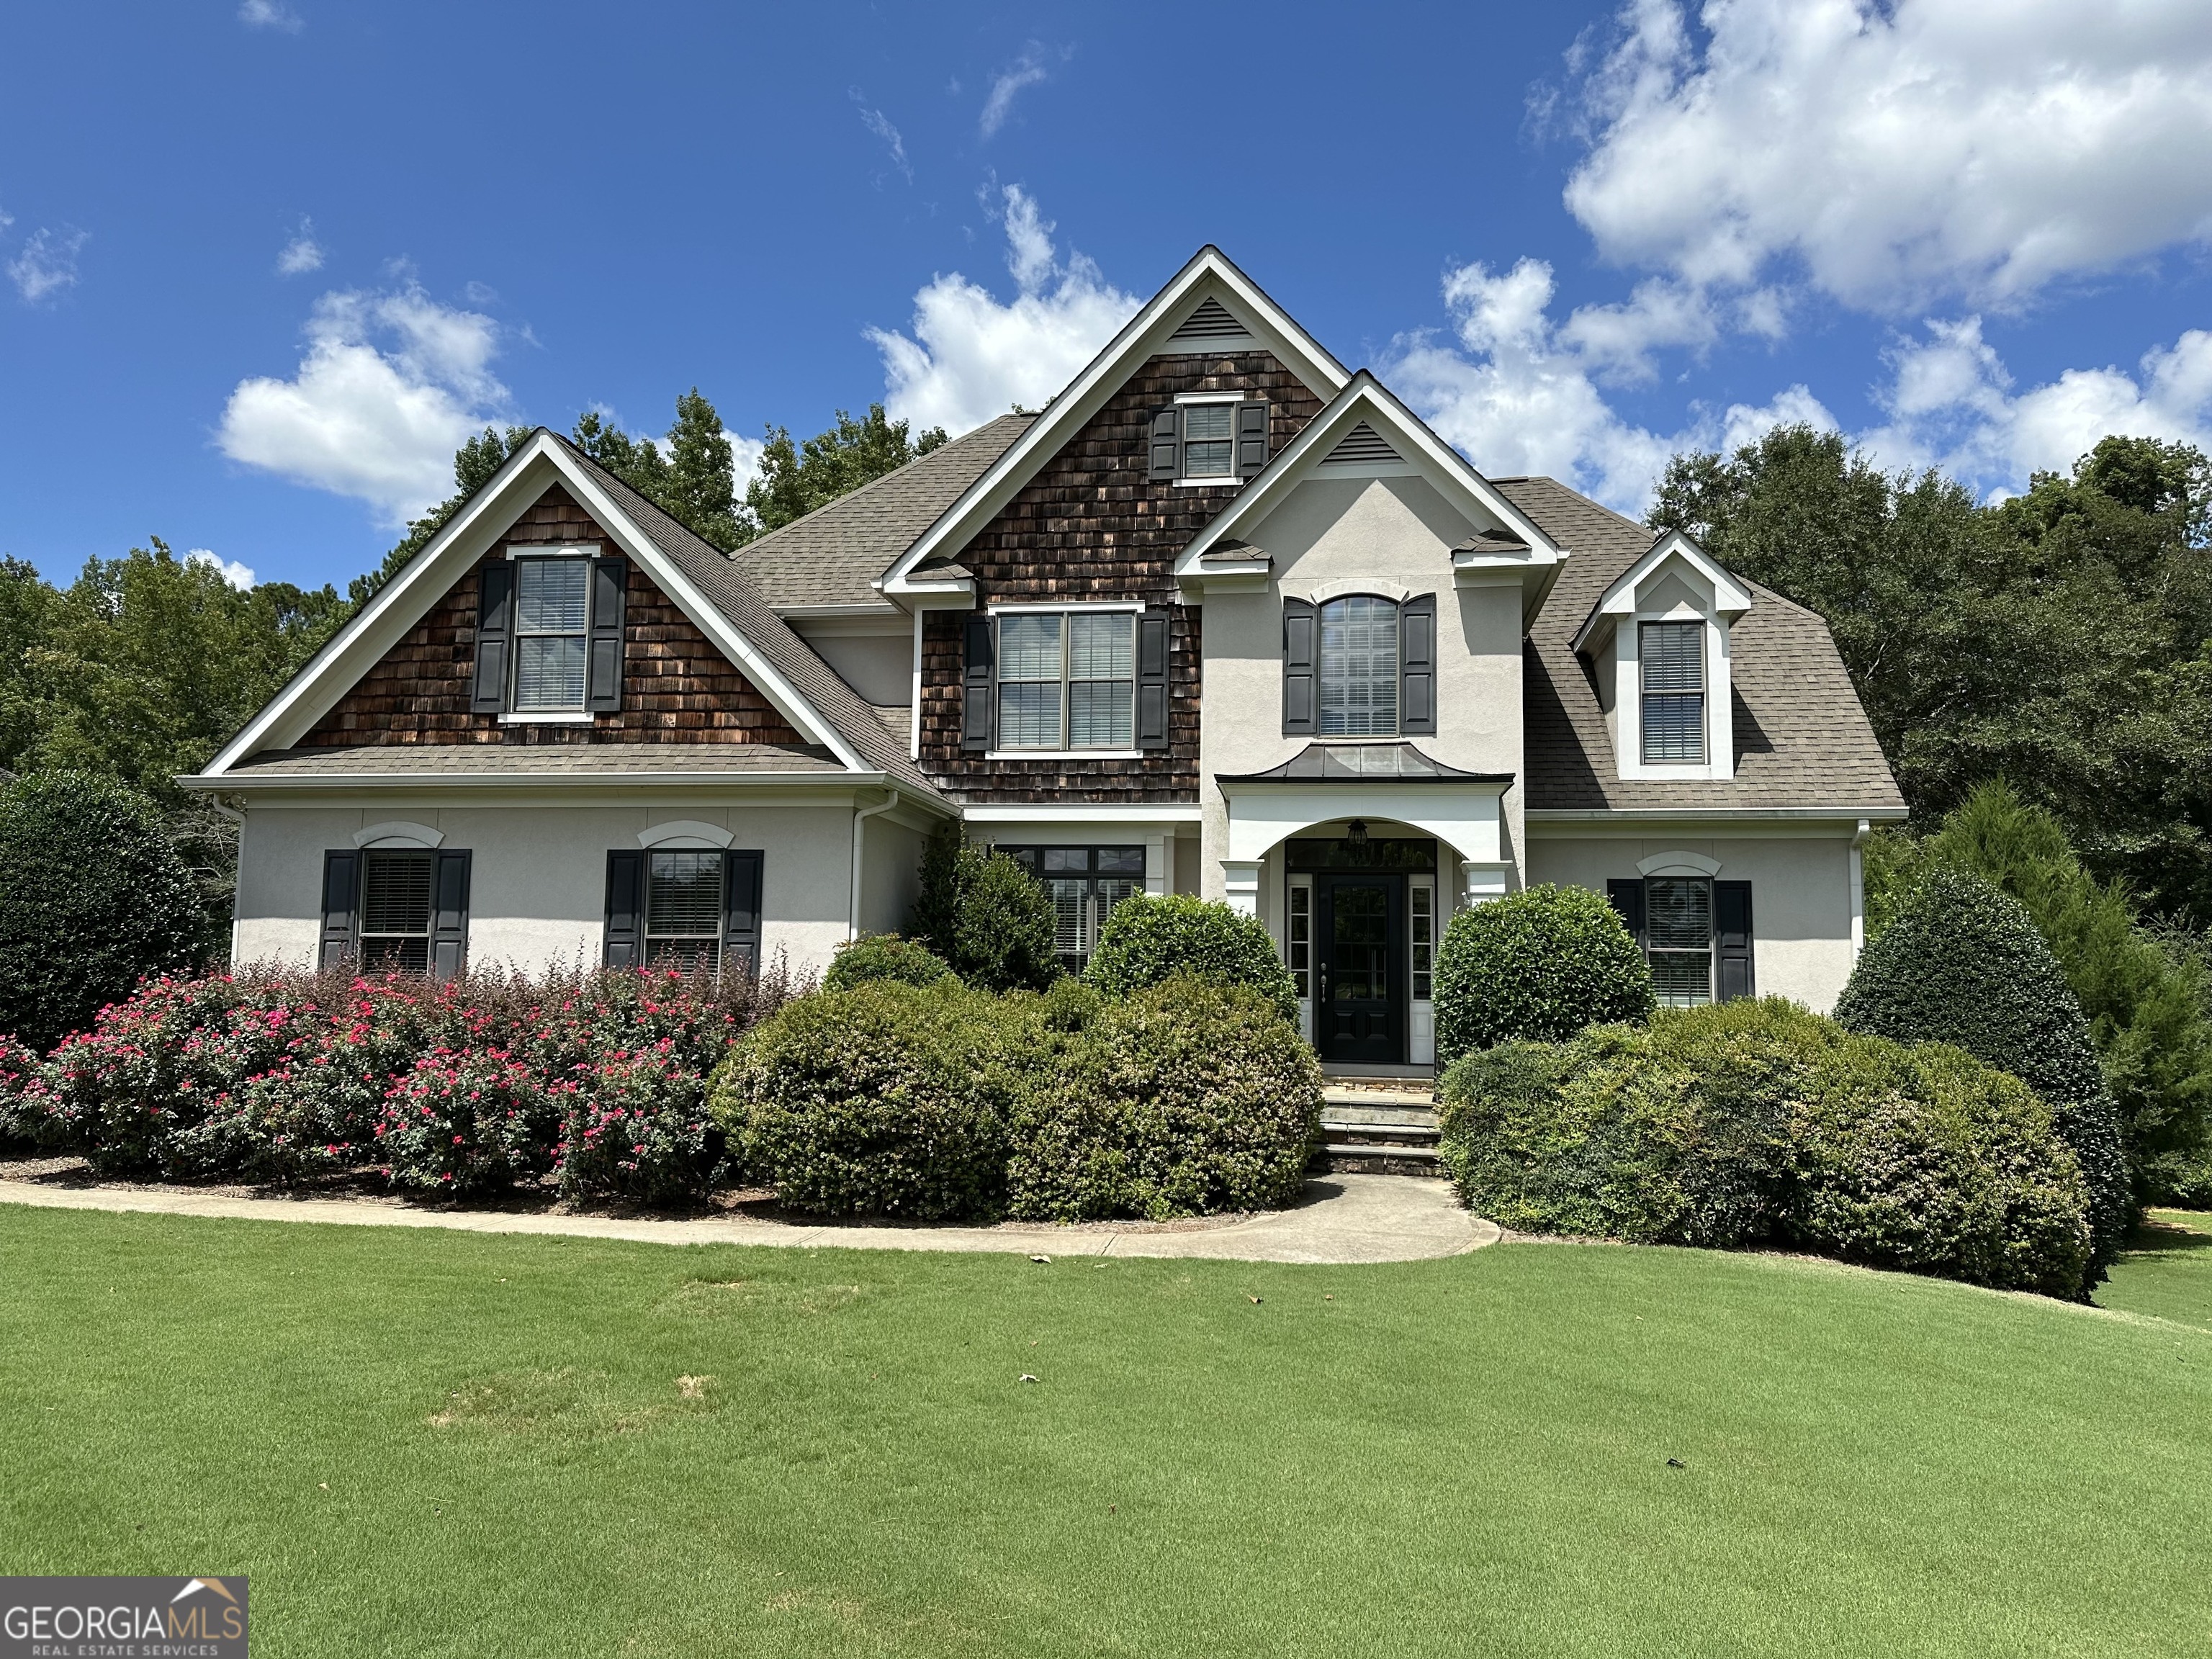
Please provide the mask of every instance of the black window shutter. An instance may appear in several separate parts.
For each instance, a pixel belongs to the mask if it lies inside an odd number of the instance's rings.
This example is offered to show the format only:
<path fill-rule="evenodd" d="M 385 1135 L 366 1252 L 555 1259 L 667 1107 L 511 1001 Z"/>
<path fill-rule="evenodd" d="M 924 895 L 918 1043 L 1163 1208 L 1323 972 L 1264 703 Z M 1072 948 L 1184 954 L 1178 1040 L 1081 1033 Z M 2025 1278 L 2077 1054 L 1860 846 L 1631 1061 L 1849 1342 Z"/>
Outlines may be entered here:
<path fill-rule="evenodd" d="M 760 850 L 731 851 L 725 853 L 725 919 L 723 938 L 723 962 L 725 972 L 741 971 L 750 977 L 759 972 L 764 854 Z"/>
<path fill-rule="evenodd" d="M 1284 599 L 1284 663 L 1283 734 L 1287 735 L 1315 734 L 1317 729 L 1316 666 L 1317 647 L 1317 617 L 1315 605 L 1300 599 Z"/>
<path fill-rule="evenodd" d="M 1144 614 L 1137 618 L 1135 734 L 1139 748 L 1164 748 L 1169 741 L 1169 685 L 1170 618 L 1165 615 Z"/>
<path fill-rule="evenodd" d="M 963 720 L 963 747 L 968 752 L 983 752 L 992 747 L 995 708 L 994 637 L 993 621 L 987 614 L 972 614 L 965 619 Z"/>
<path fill-rule="evenodd" d="M 1747 881 L 1714 881 L 1713 885 L 1717 999 L 1724 1000 L 1756 996 L 1753 966 L 1752 884 Z"/>
<path fill-rule="evenodd" d="M 467 850 L 441 850 L 434 854 L 433 904 L 429 948 L 432 978 L 441 981 L 459 976 L 465 964 L 471 854 Z"/>
<path fill-rule="evenodd" d="M 480 570 L 479 604 L 471 705 L 473 712 L 497 714 L 504 709 L 512 629 L 514 573 L 512 562 L 501 558 L 485 563 Z"/>
<path fill-rule="evenodd" d="M 1638 878 L 1628 880 L 1608 880 L 1607 886 L 1607 899 L 1641 950 L 1646 946 L 1645 891 L 1644 881 Z"/>
<path fill-rule="evenodd" d="M 624 650 L 624 611 L 627 562 L 619 556 L 594 559 L 590 611 L 587 708 L 592 714 L 620 712 Z"/>
<path fill-rule="evenodd" d="M 1155 411 L 1150 418 L 1147 477 L 1152 480 L 1172 480 L 1180 474 L 1180 416 L 1177 409 L 1171 407 Z"/>
<path fill-rule="evenodd" d="M 325 857 L 322 897 L 322 925 L 319 957 L 319 966 L 327 969 L 353 962 L 356 954 L 362 854 L 350 849 L 326 851 Z"/>
<path fill-rule="evenodd" d="M 1400 607 L 1401 665 L 1400 694 L 1401 732 L 1407 735 L 1433 735 L 1437 731 L 1437 597 L 1432 593 L 1407 599 Z"/>
<path fill-rule="evenodd" d="M 644 909 L 647 853 L 633 850 L 611 850 L 608 855 L 605 922 L 603 964 L 609 969 L 635 969 L 643 966 L 645 958 Z"/>
<path fill-rule="evenodd" d="M 1237 470 L 1240 477 L 1251 477 L 1265 469 L 1269 459 L 1269 404 L 1246 400 L 1237 405 Z"/>

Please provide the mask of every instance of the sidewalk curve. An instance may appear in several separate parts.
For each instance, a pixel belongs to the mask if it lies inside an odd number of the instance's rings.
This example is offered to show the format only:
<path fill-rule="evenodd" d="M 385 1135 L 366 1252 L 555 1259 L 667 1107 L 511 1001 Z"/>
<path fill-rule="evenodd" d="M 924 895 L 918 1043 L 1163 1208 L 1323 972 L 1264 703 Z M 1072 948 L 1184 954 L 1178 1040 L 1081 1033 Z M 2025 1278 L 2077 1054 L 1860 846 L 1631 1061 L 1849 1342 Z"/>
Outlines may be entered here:
<path fill-rule="evenodd" d="M 58 1185 L 0 1179 L 0 1202 L 32 1207 L 592 1237 L 669 1244 L 705 1243 L 1214 1259 L 1323 1264 L 1349 1264 L 1433 1259 L 1457 1255 L 1498 1242 L 1499 1229 L 1458 1207 L 1445 1181 L 1347 1173 L 1310 1181 L 1307 1201 L 1292 1209 L 1212 1224 L 1094 1224 L 1078 1227 L 1015 1223 L 990 1227 L 791 1223 L 744 1217 L 665 1219 L 435 1209 L 368 1198 L 301 1199 L 234 1195 L 180 1188 Z"/>

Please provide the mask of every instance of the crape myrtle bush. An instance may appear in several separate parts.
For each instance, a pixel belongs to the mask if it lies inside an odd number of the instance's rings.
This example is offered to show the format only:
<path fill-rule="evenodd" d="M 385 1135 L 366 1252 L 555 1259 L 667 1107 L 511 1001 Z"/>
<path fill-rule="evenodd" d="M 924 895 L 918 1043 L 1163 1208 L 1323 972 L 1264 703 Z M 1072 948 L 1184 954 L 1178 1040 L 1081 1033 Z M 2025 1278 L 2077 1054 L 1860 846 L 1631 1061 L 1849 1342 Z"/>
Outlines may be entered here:
<path fill-rule="evenodd" d="M 1115 1001 L 1080 981 L 1062 979 L 1045 993 L 991 997 L 952 983 L 925 988 L 880 981 L 794 1001 L 741 1042 L 714 1080 L 714 1104 L 749 1177 L 774 1188 L 782 1203 L 816 1212 L 888 1214 L 932 1219 L 1161 1218 L 1284 1205 L 1297 1194 L 1318 1129 L 1322 1093 L 1314 1055 L 1266 995 L 1183 975 Z"/>
<path fill-rule="evenodd" d="M 1085 979 L 1108 997 L 1125 997 L 1180 975 L 1218 984 L 1241 985 L 1267 1000 L 1285 1021 L 1297 1020 L 1295 985 L 1266 926 L 1255 917 L 1240 915 L 1224 903 L 1204 902 L 1190 896 L 1138 896 L 1115 905 L 1103 926 L 1085 972 Z"/>
<path fill-rule="evenodd" d="M 440 984 L 418 976 L 250 970 L 197 980 L 157 979 L 100 1012 L 90 1030 L 65 1039 L 35 1068 L 0 1054 L 5 1109 L 20 1133 L 52 1148 L 82 1153 L 103 1176 L 186 1179 L 223 1177 L 285 1182 L 348 1171 L 380 1170 L 400 1188 L 473 1195 L 555 1172 L 571 1193 L 667 1201 L 702 1191 L 720 1145 L 704 1109 L 704 1079 L 738 1035 L 793 990 L 781 964 L 757 981 L 657 972 L 557 972 L 540 978 L 483 973 Z"/>
<path fill-rule="evenodd" d="M 2015 1077 L 1946 1044 L 1909 1045 L 1854 1032 L 1779 998 L 1656 1012 L 1648 1026 L 1597 1025 L 1562 1043 L 1516 1042 L 1463 1057 L 1444 1077 L 1442 1158 L 1468 1206 L 1514 1229 L 1720 1248 L 1778 1243 L 1871 1265 L 2063 1297 L 2081 1296 L 2090 1280 L 2091 1191 L 2049 1108 Z"/>
<path fill-rule="evenodd" d="M 1853 1030 L 1907 1042 L 1948 1042 L 2021 1079 L 2051 1109 L 2057 1134 L 2073 1149 L 2091 1194 L 2092 1259 L 2098 1272 L 2115 1256 L 2136 1220 L 2132 1187 L 2116 1107 L 2100 1067 L 2083 1013 L 2057 961 L 2023 905 L 1975 874 L 1938 865 L 1901 900 L 1889 924 L 1864 951 L 1834 1012 L 1838 1021 Z"/>
<path fill-rule="evenodd" d="M 934 985 L 954 977 L 951 966 L 922 944 L 893 934 L 866 935 L 837 947 L 822 987 L 831 991 L 847 990 L 867 981 L 888 980 L 919 986 Z"/>
<path fill-rule="evenodd" d="M 1653 981 L 1643 954 L 1603 896 L 1577 886 L 1539 885 L 1461 911 L 1451 919 L 1438 950 L 1433 975 L 1437 1061 L 1447 1066 L 1462 1054 L 1513 1040 L 1562 1041 L 1594 1023 L 1644 1020 L 1654 1007 Z"/>

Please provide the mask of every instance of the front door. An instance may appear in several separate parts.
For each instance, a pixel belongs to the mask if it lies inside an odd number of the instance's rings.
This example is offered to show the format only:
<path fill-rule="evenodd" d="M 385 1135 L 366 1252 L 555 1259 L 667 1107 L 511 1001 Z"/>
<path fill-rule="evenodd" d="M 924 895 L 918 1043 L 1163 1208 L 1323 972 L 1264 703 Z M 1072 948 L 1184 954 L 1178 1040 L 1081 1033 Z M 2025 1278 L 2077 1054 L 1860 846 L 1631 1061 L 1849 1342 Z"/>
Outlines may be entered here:
<path fill-rule="evenodd" d="M 1403 955 L 1404 878 L 1392 874 L 1316 876 L 1319 988 L 1316 1046 L 1324 1060 L 1356 1064 L 1395 1064 L 1402 1060 L 1402 1000 L 1399 968 Z"/>

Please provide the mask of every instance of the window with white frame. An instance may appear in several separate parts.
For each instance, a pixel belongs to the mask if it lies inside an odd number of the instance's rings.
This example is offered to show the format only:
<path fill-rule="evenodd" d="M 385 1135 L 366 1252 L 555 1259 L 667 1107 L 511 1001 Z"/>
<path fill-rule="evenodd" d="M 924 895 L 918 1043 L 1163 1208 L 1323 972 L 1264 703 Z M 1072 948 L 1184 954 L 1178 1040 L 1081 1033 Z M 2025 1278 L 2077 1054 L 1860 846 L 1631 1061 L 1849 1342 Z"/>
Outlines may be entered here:
<path fill-rule="evenodd" d="M 1644 883 L 1646 951 L 1657 1000 L 1665 1006 L 1700 1006 L 1713 1000 L 1713 884 L 1706 878 L 1668 877 L 1650 878 Z"/>
<path fill-rule="evenodd" d="M 1432 1000 L 1433 967 L 1436 937 L 1435 887 L 1432 880 L 1413 878 L 1408 887 L 1408 931 L 1411 955 L 1410 975 L 1412 1000 L 1418 1001 Z"/>
<path fill-rule="evenodd" d="M 1293 981 L 1296 996 L 1300 1001 L 1310 1000 L 1312 959 L 1312 885 L 1310 878 L 1293 878 L 1289 888 L 1285 936 L 1285 961 Z"/>
<path fill-rule="evenodd" d="M 1394 601 L 1370 595 L 1352 595 L 1326 602 L 1319 607 L 1318 691 L 1319 729 L 1322 735 L 1358 736 L 1396 735 L 1399 730 L 1400 608 Z"/>
<path fill-rule="evenodd" d="M 1701 622 L 1644 622 L 1638 631 L 1641 702 L 1641 757 L 1645 763 L 1701 763 L 1705 759 L 1705 624 Z"/>
<path fill-rule="evenodd" d="M 371 971 L 428 972 L 432 928 L 434 854 L 426 850 L 370 849 L 363 856 L 359 951 L 361 966 Z"/>
<path fill-rule="evenodd" d="M 1116 905 L 1144 890 L 1146 850 L 1141 847 L 1019 847 L 1001 849 L 1040 880 L 1051 898 L 1055 914 L 1055 951 L 1071 971 L 1079 971 L 1086 961 L 1109 915 Z"/>
<path fill-rule="evenodd" d="M 720 851 L 654 851 L 648 855 L 645 919 L 646 959 L 648 965 L 711 972 L 719 969 L 725 918 L 725 858 Z"/>
<path fill-rule="evenodd" d="M 1127 612 L 1009 613 L 999 620 L 997 676 L 999 696 L 998 746 L 1002 749 L 1127 749 L 1134 745 L 1135 615 Z"/>
<path fill-rule="evenodd" d="M 533 556 L 515 559 L 514 681 L 512 707 L 516 713 L 580 712 L 586 695 L 591 561 L 582 556 Z"/>
<path fill-rule="evenodd" d="M 1235 476 L 1236 402 L 1217 402 L 1188 404 L 1183 408 L 1183 470 L 1185 476 L 1194 478 L 1227 477 Z"/>

